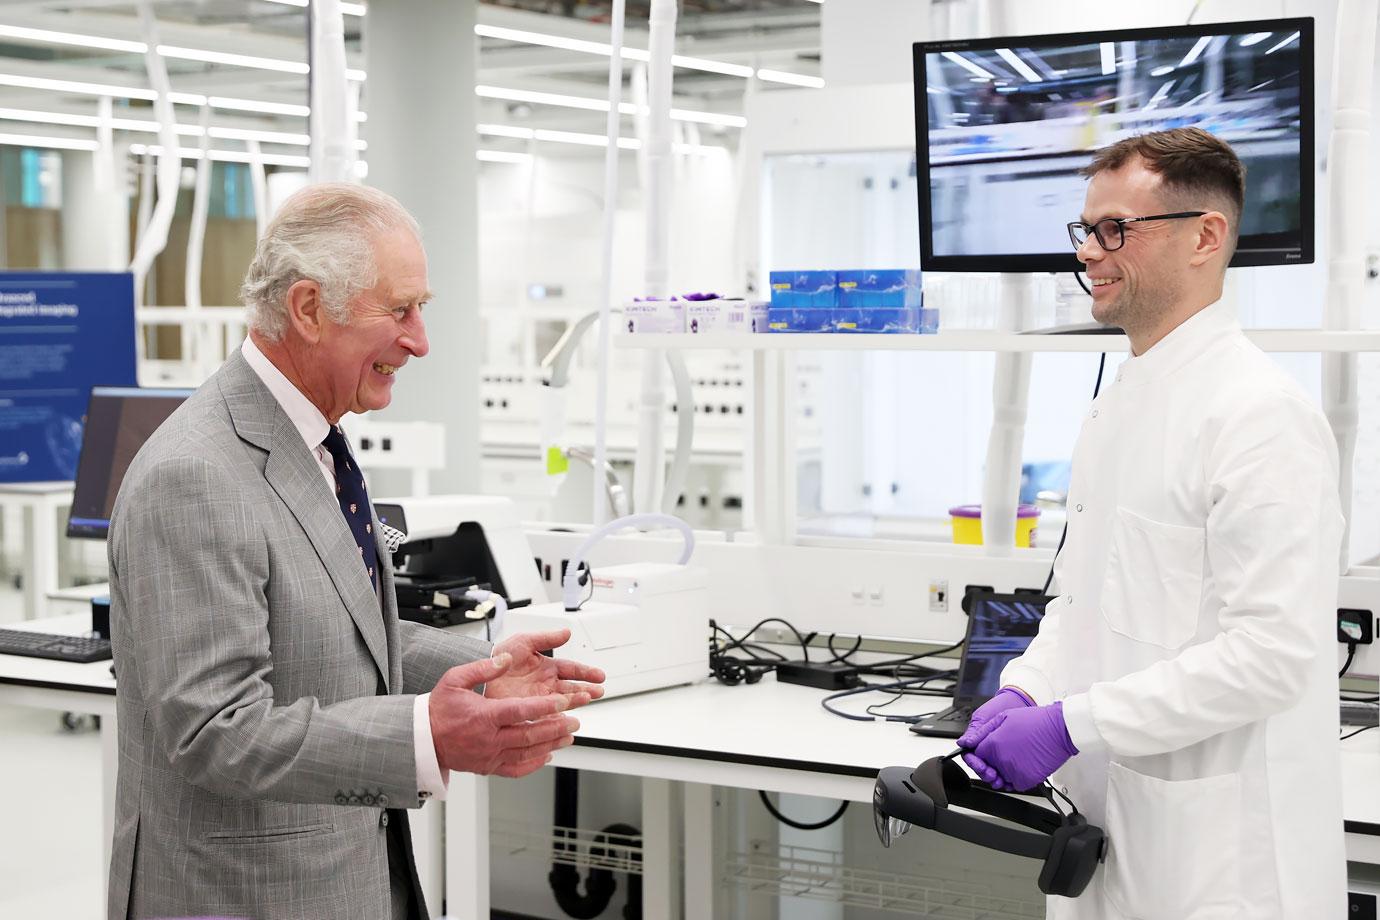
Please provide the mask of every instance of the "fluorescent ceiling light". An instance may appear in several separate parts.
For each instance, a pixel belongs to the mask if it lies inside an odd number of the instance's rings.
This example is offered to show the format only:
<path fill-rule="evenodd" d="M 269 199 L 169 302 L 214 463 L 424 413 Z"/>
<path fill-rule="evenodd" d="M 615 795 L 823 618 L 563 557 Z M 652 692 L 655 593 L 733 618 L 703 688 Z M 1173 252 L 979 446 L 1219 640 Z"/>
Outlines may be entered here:
<path fill-rule="evenodd" d="M 747 66 L 693 57 L 678 55 L 672 55 L 672 65 L 684 68 L 744 78 L 749 78 L 753 76 L 754 68 Z"/>
<path fill-rule="evenodd" d="M 477 36 L 611 57 L 613 52 L 611 44 L 556 35 L 482 24 L 476 24 L 474 30 Z M 677 67 L 746 78 L 753 76 L 753 68 L 748 66 L 682 55 L 672 55 L 672 64 Z M 647 62 L 651 59 L 648 50 L 629 47 L 623 47 L 620 52 L 622 58 L 635 61 Z M 778 82 L 792 82 L 787 79 Z M 800 77 L 807 80 L 815 78 Z"/>
<path fill-rule="evenodd" d="M 306 156 L 261 153 L 257 159 L 267 165 L 276 165 L 306 168 L 310 166 L 310 158 Z M 216 150 L 207 150 L 206 154 L 212 161 L 251 163 L 256 159 L 247 152 Z M 164 153 L 162 146 L 152 145 L 132 144 L 129 149 L 132 154 L 160 156 Z M 181 158 L 197 160 L 201 159 L 204 153 L 198 148 L 179 148 L 178 152 Z"/>
<path fill-rule="evenodd" d="M 310 107 L 305 105 L 281 103 L 216 96 L 211 96 L 206 101 L 214 108 L 231 110 L 304 117 L 308 117 L 310 113 Z"/>
<path fill-rule="evenodd" d="M 1164 65 L 1150 70 L 1150 75 L 1154 77 L 1161 77 L 1173 72 L 1175 68 L 1171 65 Z"/>
<path fill-rule="evenodd" d="M 1267 55 L 1279 50 L 1299 38 L 1300 32 L 1296 32 L 1287 37 L 1266 51 Z"/>
<path fill-rule="evenodd" d="M 1043 82 L 1043 78 L 1038 74 L 1017 55 L 1008 48 L 997 48 L 997 54 L 1024 77 L 1029 82 Z"/>
<path fill-rule="evenodd" d="M 100 116 L 72 113 L 7 108 L 0 108 L 0 120 L 8 120 L 35 123 L 97 128 L 103 124 Z M 206 132 L 211 138 L 247 141 L 252 140 L 268 143 L 292 146 L 310 146 L 310 135 L 215 126 L 211 126 Z M 113 129 L 146 133 L 158 133 L 161 125 L 156 121 L 121 118 L 113 118 L 108 122 Z M 202 126 L 194 124 L 177 124 L 173 127 L 177 135 L 199 137 L 203 134 Z M 368 148 L 364 140 L 355 140 L 355 148 L 361 150 Z"/>
<path fill-rule="evenodd" d="M 0 74 L 0 85 L 86 95 L 105 96 L 155 101 L 158 93 L 149 89 L 34 77 L 10 74 Z"/>
<path fill-rule="evenodd" d="M 92 96 L 156 101 L 158 95 L 154 90 L 145 88 L 64 80 L 0 73 L 0 85 Z M 309 106 L 230 97 L 212 96 L 181 92 L 170 92 L 168 97 L 173 103 L 196 106 L 209 104 L 212 108 L 303 117 L 311 115 Z M 357 112 L 354 117 L 360 122 L 367 122 L 367 113 Z"/>
<path fill-rule="evenodd" d="M 476 150 L 476 157 L 478 161 L 517 164 L 526 164 L 531 162 L 533 158 L 530 154 L 525 153 L 489 150 Z"/>
<path fill-rule="evenodd" d="M 139 54 L 145 54 L 149 48 L 145 42 L 110 38 L 99 36 L 0 24 L 0 36 L 49 44 L 59 44 Z M 164 57 L 212 63 L 216 63 L 304 75 L 310 71 L 307 63 L 160 44 L 157 50 Z M 358 69 L 346 69 L 346 78 L 363 82 L 367 75 Z"/>
<path fill-rule="evenodd" d="M 521 139 L 535 139 L 534 129 L 522 127 L 493 124 L 479 124 L 475 127 L 480 135 L 499 136 Z"/>
<path fill-rule="evenodd" d="M 1193 47 L 1181 62 L 1179 67 L 1185 67 L 1191 65 L 1200 57 L 1212 40 L 1212 36 L 1203 36 L 1195 43 Z"/>
<path fill-rule="evenodd" d="M 1270 32 L 1257 32 L 1244 36 L 1239 43 L 1239 47 L 1250 47 L 1268 38 L 1273 34 Z"/>
<path fill-rule="evenodd" d="M 1111 42 L 1100 42 L 1101 69 L 1102 75 L 1109 75 L 1114 74 L 1116 69 L 1115 50 L 1115 45 Z"/>
<path fill-rule="evenodd" d="M 976 76 L 983 77 L 989 79 L 995 79 L 994 74 L 981 67 L 962 55 L 955 52 L 949 52 L 942 52 L 943 57 L 964 68 Z"/>
<path fill-rule="evenodd" d="M 480 135 L 510 137 L 514 138 L 595 147 L 608 147 L 608 135 L 540 129 L 532 129 L 505 125 L 482 124 L 475 126 Z M 727 153 L 726 148 L 710 145 L 703 145 L 675 143 L 672 148 L 677 152 L 717 155 Z M 638 138 L 619 137 L 617 143 L 619 149 L 636 150 L 641 148 L 641 142 Z"/>
<path fill-rule="evenodd" d="M 0 36 L 51 44 L 60 44 L 142 54 L 147 51 L 147 44 L 143 42 L 108 38 L 103 37 L 8 25 L 0 25 Z"/>
<path fill-rule="evenodd" d="M 94 140 L 0 133 L 0 145 L 32 147 L 39 148 L 96 151 L 101 146 Z"/>
<path fill-rule="evenodd" d="M 756 76 L 761 80 L 811 88 L 821 88 L 825 87 L 825 81 L 819 77 L 784 72 L 768 69 L 757 69 Z"/>
<path fill-rule="evenodd" d="M 609 107 L 606 99 L 496 87 L 481 85 L 476 87 L 476 95 L 481 97 L 566 107 L 585 110 L 607 112 Z M 736 115 L 678 109 L 672 108 L 669 115 L 674 120 L 741 128 L 746 126 L 746 118 Z M 634 103 L 624 102 L 618 107 L 621 114 L 632 115 L 637 114 L 637 107 Z"/>

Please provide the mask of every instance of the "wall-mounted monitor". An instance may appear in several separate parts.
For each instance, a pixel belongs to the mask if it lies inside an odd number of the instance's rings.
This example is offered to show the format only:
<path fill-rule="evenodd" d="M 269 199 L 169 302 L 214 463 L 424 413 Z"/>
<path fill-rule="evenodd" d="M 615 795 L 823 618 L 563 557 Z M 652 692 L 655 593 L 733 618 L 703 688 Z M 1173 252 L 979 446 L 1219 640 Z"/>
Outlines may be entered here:
<path fill-rule="evenodd" d="M 1229 142 L 1248 168 L 1246 200 L 1234 266 L 1296 264 L 1314 261 L 1314 19 L 1284 19 L 913 44 L 921 264 L 926 271 L 1071 271 L 1079 267 L 1064 226 L 1080 216 L 1087 180 L 1078 174 L 1096 150 L 1131 135 L 1182 126 L 1198 126 Z"/>

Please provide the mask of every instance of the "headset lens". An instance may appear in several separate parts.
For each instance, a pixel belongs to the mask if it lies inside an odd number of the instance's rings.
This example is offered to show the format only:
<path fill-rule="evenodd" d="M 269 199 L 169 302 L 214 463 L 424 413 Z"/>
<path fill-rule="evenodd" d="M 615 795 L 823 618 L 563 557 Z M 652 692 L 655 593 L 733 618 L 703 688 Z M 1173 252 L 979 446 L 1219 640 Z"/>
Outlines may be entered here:
<path fill-rule="evenodd" d="M 888 816 L 874 805 L 874 824 L 880 841 L 884 847 L 889 847 L 892 841 L 908 832 L 911 826 L 908 822 Z"/>

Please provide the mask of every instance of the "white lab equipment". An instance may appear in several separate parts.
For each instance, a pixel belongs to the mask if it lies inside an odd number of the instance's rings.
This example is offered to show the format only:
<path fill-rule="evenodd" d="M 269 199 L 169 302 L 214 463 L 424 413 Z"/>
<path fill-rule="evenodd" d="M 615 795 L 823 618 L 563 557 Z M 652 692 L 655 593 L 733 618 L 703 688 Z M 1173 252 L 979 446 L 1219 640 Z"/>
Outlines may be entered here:
<path fill-rule="evenodd" d="M 571 629 L 571 639 L 554 654 L 602 668 L 606 674 L 604 699 L 691 682 L 707 674 L 708 573 L 703 569 L 686 565 L 693 550 L 693 533 L 678 519 L 664 514 L 642 514 L 620 518 L 591 533 L 568 563 L 561 602 L 510 610 L 506 618 L 506 634 L 564 628 Z M 605 537 L 625 527 L 673 526 L 681 530 L 686 542 L 678 563 L 636 563 L 581 570 L 590 551 Z"/>

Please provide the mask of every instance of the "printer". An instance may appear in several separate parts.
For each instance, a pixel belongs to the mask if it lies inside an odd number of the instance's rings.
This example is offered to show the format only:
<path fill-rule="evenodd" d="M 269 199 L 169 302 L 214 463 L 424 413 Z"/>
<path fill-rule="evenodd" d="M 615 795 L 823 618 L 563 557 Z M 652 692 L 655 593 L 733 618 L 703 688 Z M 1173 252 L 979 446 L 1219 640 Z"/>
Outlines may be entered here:
<path fill-rule="evenodd" d="M 504 498 L 469 495 L 443 495 L 382 499 L 375 502 L 375 510 L 380 522 L 404 534 L 403 541 L 393 553 L 395 584 L 400 618 L 439 627 L 455 626 L 490 619 L 494 611 L 544 602 L 546 593 L 512 501 Z M 490 593 L 498 600 L 486 603 L 482 598 Z"/>

